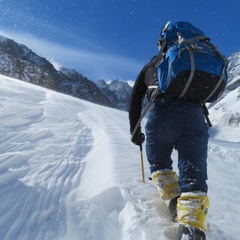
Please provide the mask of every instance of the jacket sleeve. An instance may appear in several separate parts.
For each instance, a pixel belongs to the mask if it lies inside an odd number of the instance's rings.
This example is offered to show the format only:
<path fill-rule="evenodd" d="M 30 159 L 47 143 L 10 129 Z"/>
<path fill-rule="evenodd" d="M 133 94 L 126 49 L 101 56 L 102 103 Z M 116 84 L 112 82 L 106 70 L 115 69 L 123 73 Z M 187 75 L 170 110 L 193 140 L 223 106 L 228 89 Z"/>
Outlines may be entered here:
<path fill-rule="evenodd" d="M 132 133 L 138 121 L 141 116 L 142 106 L 143 99 L 146 93 L 147 89 L 147 88 L 146 84 L 144 80 L 145 76 L 145 72 L 149 64 L 145 65 L 139 74 L 136 80 L 131 93 L 129 103 L 129 117 L 130 129 L 130 133 Z"/>

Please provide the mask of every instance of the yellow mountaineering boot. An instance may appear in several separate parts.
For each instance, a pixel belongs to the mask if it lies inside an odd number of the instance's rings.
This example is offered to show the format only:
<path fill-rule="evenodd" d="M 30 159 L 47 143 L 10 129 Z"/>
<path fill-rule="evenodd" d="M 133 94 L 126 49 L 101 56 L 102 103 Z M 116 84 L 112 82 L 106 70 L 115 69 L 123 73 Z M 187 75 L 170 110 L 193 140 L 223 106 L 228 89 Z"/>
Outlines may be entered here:
<path fill-rule="evenodd" d="M 205 240 L 206 238 L 207 226 L 207 213 L 209 205 L 209 200 L 205 192 L 198 191 L 194 192 L 190 192 L 182 193 L 178 200 L 177 208 L 179 228 L 178 235 L 178 240 L 186 239 L 186 236 L 188 236 L 187 240 L 188 239 Z"/>
<path fill-rule="evenodd" d="M 176 207 L 177 203 L 177 199 L 180 195 L 178 188 L 178 177 L 176 173 L 176 172 L 166 169 L 158 171 L 154 172 L 153 171 L 152 178 L 153 180 L 156 185 L 162 199 L 164 200 L 168 207 L 171 213 L 172 217 L 173 222 L 177 221 L 177 211 Z"/>

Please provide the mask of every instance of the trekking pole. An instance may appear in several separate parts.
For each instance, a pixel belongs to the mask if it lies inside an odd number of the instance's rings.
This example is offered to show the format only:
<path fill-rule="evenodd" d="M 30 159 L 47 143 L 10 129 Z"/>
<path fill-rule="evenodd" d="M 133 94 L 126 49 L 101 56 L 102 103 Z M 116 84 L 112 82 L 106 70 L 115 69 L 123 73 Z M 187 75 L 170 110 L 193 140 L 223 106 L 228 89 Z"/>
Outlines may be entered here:
<path fill-rule="evenodd" d="M 144 167 L 143 153 L 142 150 L 142 142 L 140 145 L 140 153 L 141 163 L 142 177 L 142 182 L 145 183 L 145 180 Z"/>
<path fill-rule="evenodd" d="M 158 89 L 156 87 L 154 94 L 153 92 L 153 96 L 150 100 L 148 104 L 141 115 L 132 133 L 132 138 L 133 138 L 137 131 L 137 130 L 140 125 L 142 120 L 146 114 L 149 110 L 152 104 L 156 98 Z M 142 147 L 142 143 L 140 143 L 140 154 L 141 162 L 142 176 L 142 180 L 144 184 L 145 182 L 144 165 L 143 154 Z"/>

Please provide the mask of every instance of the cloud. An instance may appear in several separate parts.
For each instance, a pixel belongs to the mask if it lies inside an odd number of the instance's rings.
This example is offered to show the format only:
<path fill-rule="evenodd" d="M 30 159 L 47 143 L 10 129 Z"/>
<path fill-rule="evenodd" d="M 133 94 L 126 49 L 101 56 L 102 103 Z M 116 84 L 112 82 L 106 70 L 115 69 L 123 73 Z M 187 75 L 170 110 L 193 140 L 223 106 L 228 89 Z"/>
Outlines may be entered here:
<path fill-rule="evenodd" d="M 71 46 L 64 45 L 38 38 L 29 34 L 26 34 L 14 32 L 0 31 L 0 34 L 7 37 L 12 39 L 17 42 L 25 45 L 37 54 L 42 57 L 44 57 L 52 63 L 55 67 L 63 66 L 68 68 L 77 70 L 85 76 L 92 80 L 107 79 L 121 79 L 125 80 L 135 78 L 138 72 L 142 68 L 142 63 L 138 62 L 133 59 L 112 53 L 97 46 L 96 48 L 75 48 Z"/>

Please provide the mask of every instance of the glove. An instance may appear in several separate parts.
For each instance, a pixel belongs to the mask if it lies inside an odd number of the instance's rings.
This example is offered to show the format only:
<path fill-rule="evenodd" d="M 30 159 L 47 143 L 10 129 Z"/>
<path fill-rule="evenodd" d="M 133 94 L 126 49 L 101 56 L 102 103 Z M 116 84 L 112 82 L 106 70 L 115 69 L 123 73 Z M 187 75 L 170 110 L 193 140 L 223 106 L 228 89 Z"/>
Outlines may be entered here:
<path fill-rule="evenodd" d="M 133 137 L 132 135 L 131 137 L 131 141 L 136 145 L 140 146 L 145 140 L 145 134 L 141 132 L 141 128 L 138 128 L 138 129 Z"/>

